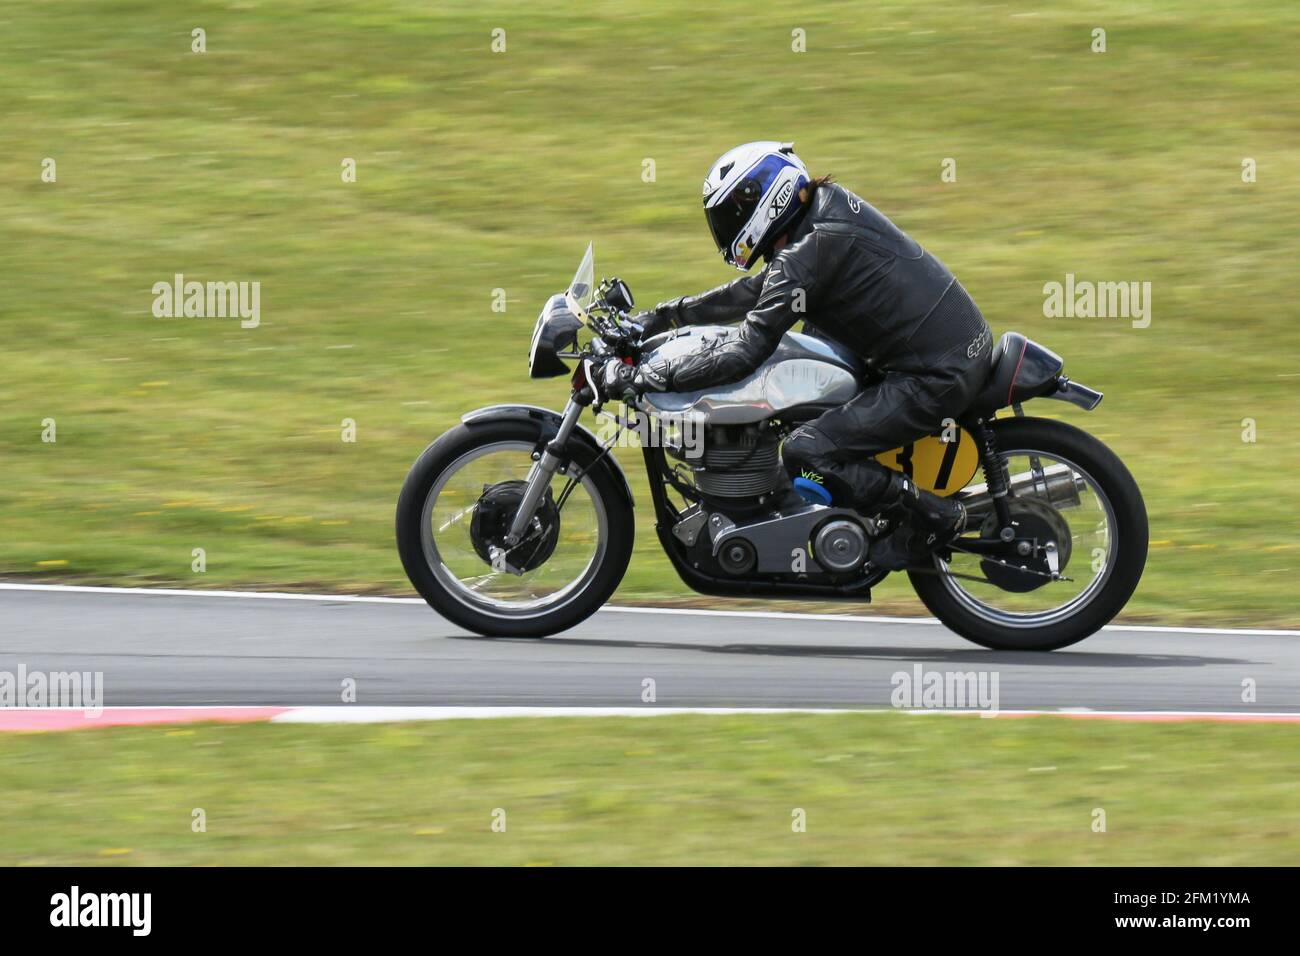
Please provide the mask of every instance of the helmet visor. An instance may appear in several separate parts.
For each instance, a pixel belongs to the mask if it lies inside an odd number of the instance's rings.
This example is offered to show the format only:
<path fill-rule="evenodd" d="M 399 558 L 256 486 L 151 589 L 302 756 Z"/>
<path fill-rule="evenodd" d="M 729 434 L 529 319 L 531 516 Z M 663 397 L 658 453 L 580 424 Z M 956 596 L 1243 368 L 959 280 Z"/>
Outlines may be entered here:
<path fill-rule="evenodd" d="M 751 219 L 759 203 L 762 193 L 749 178 L 737 184 L 735 188 L 715 206 L 706 209 L 705 213 L 712 236 L 718 248 L 725 253 L 729 251 L 740 232 Z"/>
<path fill-rule="evenodd" d="M 753 217 L 761 201 L 781 171 L 790 163 L 782 157 L 768 155 L 743 176 L 716 204 L 705 209 L 706 217 L 715 243 L 722 253 L 728 256 L 737 237 Z"/>

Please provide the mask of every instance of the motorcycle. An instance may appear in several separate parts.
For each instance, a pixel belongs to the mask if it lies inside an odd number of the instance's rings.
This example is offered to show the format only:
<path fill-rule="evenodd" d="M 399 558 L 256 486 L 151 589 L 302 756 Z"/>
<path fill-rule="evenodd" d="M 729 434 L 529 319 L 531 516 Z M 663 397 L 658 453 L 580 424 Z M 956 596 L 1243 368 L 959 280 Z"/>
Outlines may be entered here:
<path fill-rule="evenodd" d="M 493 637 L 544 637 L 574 626 L 599 609 L 614 593 L 628 565 L 635 540 L 632 489 L 611 451 L 627 430 L 638 432 L 660 546 L 685 584 L 707 596 L 870 602 L 871 590 L 891 572 L 871 564 L 872 542 L 896 529 L 899 514 L 868 514 L 802 497 L 779 462 L 779 442 L 795 426 L 845 402 L 878 379 L 878 372 L 832 340 L 791 330 L 761 368 L 737 383 L 685 393 L 647 393 L 612 414 L 597 387 L 595 367 L 613 357 L 627 362 L 672 358 L 737 333 L 729 326 L 692 326 L 648 337 L 631 316 L 634 298 L 617 277 L 597 284 L 591 245 L 567 290 L 548 299 L 533 329 L 529 358 L 532 378 L 570 375 L 571 393 L 563 412 L 522 404 L 493 405 L 470 412 L 417 458 L 400 492 L 395 525 L 400 556 L 411 583 L 433 608 L 463 629 Z M 1051 650 L 1078 642 L 1108 623 L 1125 605 L 1141 578 L 1149 540 L 1142 494 L 1123 462 L 1098 439 L 1063 421 L 1026 416 L 1022 404 L 1043 397 L 1094 410 L 1103 394 L 1066 377 L 1060 356 L 1017 333 L 1007 332 L 993 350 L 987 383 L 972 405 L 939 432 L 876 457 L 936 495 L 958 495 L 970 515 L 966 532 L 906 571 L 917 595 L 935 617 L 962 637 L 992 649 Z M 600 437 L 578 422 L 589 408 L 611 434 Z"/>

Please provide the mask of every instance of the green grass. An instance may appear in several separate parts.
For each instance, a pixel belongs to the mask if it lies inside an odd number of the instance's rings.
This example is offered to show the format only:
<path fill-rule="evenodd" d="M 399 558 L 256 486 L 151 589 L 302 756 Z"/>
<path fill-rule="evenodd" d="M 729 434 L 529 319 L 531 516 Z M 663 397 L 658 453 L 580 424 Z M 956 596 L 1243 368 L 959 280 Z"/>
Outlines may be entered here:
<path fill-rule="evenodd" d="M 727 280 L 698 211 L 699 180 L 711 159 L 734 143 L 765 135 L 793 139 L 816 172 L 830 171 L 886 211 L 956 270 L 998 332 L 1015 327 L 1065 354 L 1071 375 L 1108 393 L 1096 414 L 1051 409 L 1094 430 L 1131 465 L 1151 509 L 1153 553 L 1129 617 L 1294 625 L 1296 424 L 1300 327 L 1294 305 L 1300 146 L 1294 103 L 1300 8 L 1288 0 L 1216 5 L 1180 0 L 1050 5 L 1032 14 L 1008 4 L 820 4 L 787 10 L 725 0 L 709 7 L 710 30 L 695 3 L 601 3 L 548 10 L 530 2 L 56 2 L 6 5 L 0 16 L 0 327 L 0 574 L 103 582 L 407 591 L 392 539 L 392 507 L 406 469 L 424 445 L 471 407 L 512 400 L 560 406 L 565 384 L 526 380 L 528 332 L 543 298 L 565 284 L 588 238 L 596 239 L 600 272 L 621 274 L 646 303 Z M 262 327 L 244 330 L 234 320 L 153 318 L 151 286 L 180 272 L 195 280 L 260 280 Z M 1042 317 L 1043 284 L 1070 272 L 1083 279 L 1153 282 L 1153 324 Z M 684 595 L 654 541 L 636 456 L 624 453 L 643 507 L 636 555 L 619 599 L 660 600 Z M 910 592 L 901 579 L 879 590 L 884 604 L 906 607 Z M 207 30 L 207 54 L 189 53 L 193 27 Z M 943 158 L 958 160 L 958 182 L 938 181 Z M 1258 183 L 1240 182 L 1242 158 L 1258 161 Z M 1095 26 L 1108 29 L 1106 54 L 1089 52 Z M 343 158 L 358 160 L 358 182 L 340 182 Z M 207 550 L 207 574 L 191 573 L 192 549 Z M 790 52 L 793 28 L 807 30 L 807 53 Z M 357 421 L 357 443 L 339 441 L 342 419 Z M 43 158 L 57 161 L 57 183 L 40 182 Z M 490 52 L 492 29 L 506 29 L 507 52 Z M 1242 419 L 1256 419 L 1258 442 L 1241 442 Z M 40 441 L 43 419 L 57 421 L 57 444 Z M 508 311 L 491 311 L 496 288 L 506 289 Z M 656 160 L 656 182 L 641 181 L 645 158 Z"/>
<path fill-rule="evenodd" d="M 219 725 L 111 729 L 0 737 L 0 864 L 723 864 L 1254 865 L 1295 863 L 1300 846 L 1297 828 L 1300 729 L 1291 726 L 1159 725 L 1043 718 L 1017 720 L 866 714 L 464 721 L 364 726 Z M 203 809 L 207 832 L 193 832 L 194 809 Z M 792 831 L 795 809 L 804 810 L 806 832 Z M 491 830 L 496 810 L 505 810 L 505 832 Z M 1105 813 L 1105 833 L 1093 830 L 1096 809 Z"/>

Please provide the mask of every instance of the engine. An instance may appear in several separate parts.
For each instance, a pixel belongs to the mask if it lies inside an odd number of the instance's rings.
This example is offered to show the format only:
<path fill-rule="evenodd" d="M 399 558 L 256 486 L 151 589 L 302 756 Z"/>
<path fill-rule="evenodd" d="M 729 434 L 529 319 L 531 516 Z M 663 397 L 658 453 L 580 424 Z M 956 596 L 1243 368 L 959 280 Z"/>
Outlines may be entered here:
<path fill-rule="evenodd" d="M 785 484 L 785 475 L 778 456 L 779 439 L 775 431 L 766 421 L 756 424 L 707 426 L 702 433 L 702 454 L 694 458 L 687 457 L 675 449 L 672 456 L 686 463 L 692 470 L 696 486 L 702 495 L 725 513 L 742 513 L 760 505 L 759 499 Z"/>
<path fill-rule="evenodd" d="M 868 532 L 860 518 L 842 509 L 811 508 L 796 495 L 785 496 L 790 489 L 789 480 L 779 458 L 779 430 L 769 422 L 739 425 L 709 425 L 702 430 L 700 455 L 687 457 L 681 445 L 671 440 L 664 445 L 666 453 L 690 469 L 701 501 L 682 512 L 671 533 L 696 553 L 694 559 L 729 576 L 806 574 L 854 575 L 868 560 Z M 809 559 L 802 568 L 791 563 L 797 553 Z"/>

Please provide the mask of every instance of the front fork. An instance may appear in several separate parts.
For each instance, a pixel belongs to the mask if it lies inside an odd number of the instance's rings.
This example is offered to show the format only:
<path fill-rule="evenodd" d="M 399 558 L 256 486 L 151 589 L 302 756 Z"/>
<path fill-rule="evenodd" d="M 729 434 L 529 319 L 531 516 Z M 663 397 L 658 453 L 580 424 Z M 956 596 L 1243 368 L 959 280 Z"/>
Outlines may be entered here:
<path fill-rule="evenodd" d="M 585 386 L 573 393 L 564 411 L 561 423 L 554 437 L 545 447 L 543 451 L 533 453 L 533 462 L 528 475 L 524 494 L 504 541 L 507 549 L 512 548 L 521 541 L 534 516 L 539 502 L 565 458 L 564 449 L 583 410 L 590 405 L 594 397 L 590 388 Z"/>

